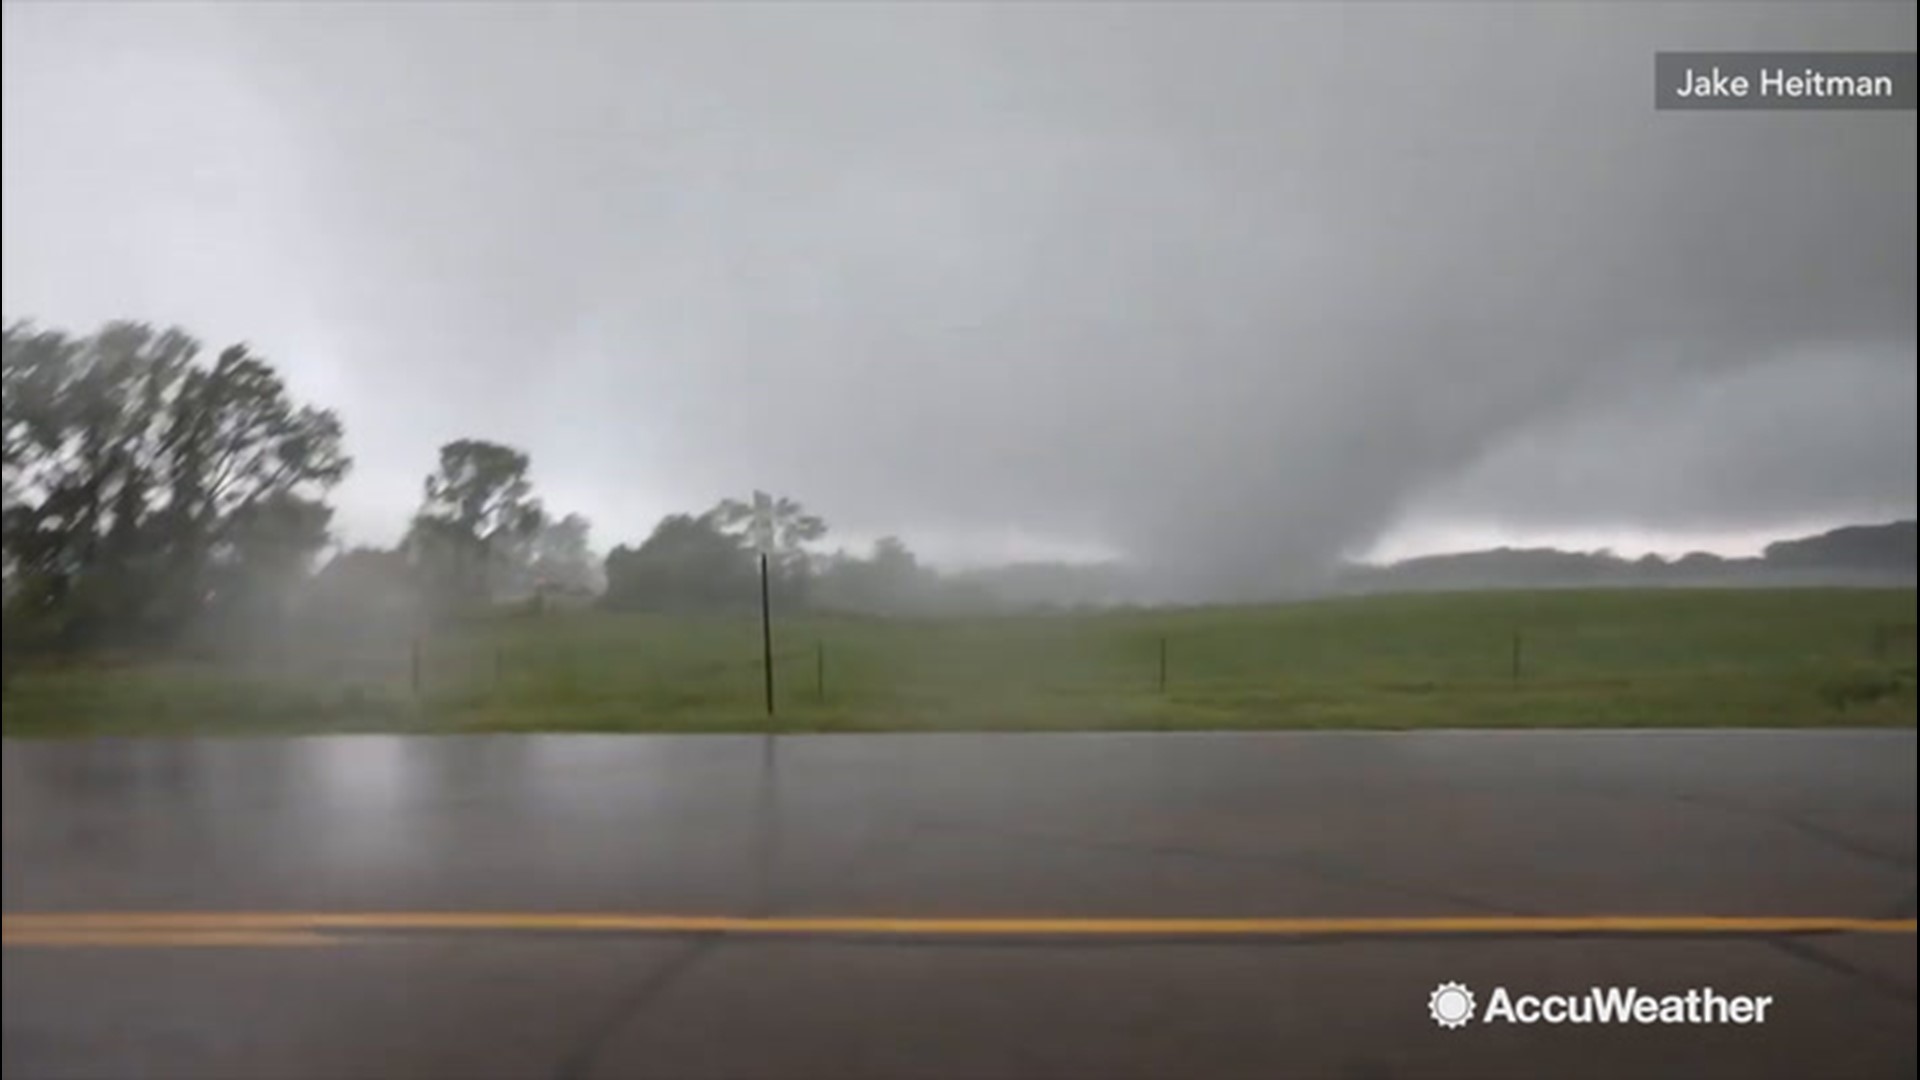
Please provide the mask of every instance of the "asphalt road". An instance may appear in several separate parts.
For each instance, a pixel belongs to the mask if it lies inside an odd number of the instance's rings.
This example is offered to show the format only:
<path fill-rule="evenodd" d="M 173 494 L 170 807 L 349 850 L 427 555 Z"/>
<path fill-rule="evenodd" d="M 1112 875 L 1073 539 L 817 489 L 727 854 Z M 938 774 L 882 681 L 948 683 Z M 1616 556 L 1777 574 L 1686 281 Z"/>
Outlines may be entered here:
<path fill-rule="evenodd" d="M 505 1077 L 1902 1076 L 1915 1072 L 1915 735 L 1912 731 L 746 737 L 454 737 L 4 744 L 4 1075 L 12 1077 Z M 1526 1025 L 1485 1018 L 1494 995 L 1585 994 L 1593 986 L 1770 997 L 1764 1023 Z M 1458 1030 L 1433 1023 L 1428 995 L 1448 980 L 1473 988 L 1478 1013 Z"/>

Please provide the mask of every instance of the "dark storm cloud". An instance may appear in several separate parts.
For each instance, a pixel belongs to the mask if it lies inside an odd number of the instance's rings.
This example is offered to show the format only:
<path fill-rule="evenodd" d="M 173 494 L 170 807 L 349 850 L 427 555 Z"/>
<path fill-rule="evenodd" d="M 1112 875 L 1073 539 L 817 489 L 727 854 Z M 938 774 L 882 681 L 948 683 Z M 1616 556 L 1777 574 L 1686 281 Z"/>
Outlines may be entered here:
<path fill-rule="evenodd" d="M 346 501 L 403 515 L 438 440 L 475 433 L 525 444 L 543 483 L 627 538 L 661 511 L 759 485 L 796 493 L 853 531 L 1021 530 L 1116 544 L 1194 592 L 1300 576 L 1425 505 L 1552 523 L 1680 518 L 1718 524 L 1815 513 L 1845 476 L 1855 502 L 1912 496 L 1914 411 L 1884 396 L 1914 369 L 1915 133 L 1913 114 L 1675 114 L 1651 110 L 1652 52 L 1685 48 L 1884 48 L 1914 38 L 1911 7 L 1569 5 L 722 6 L 278 5 L 157 18 L 116 54 L 217 74 L 243 92 L 200 99 L 195 144 L 66 201 L 67 159 L 38 152 L 77 108 L 97 146 L 131 138 L 122 120 L 137 102 L 88 100 L 56 60 L 16 55 L 81 47 L 128 11 L 8 12 L 8 202 L 30 195 L 50 225 L 7 246 L 7 301 L 74 302 L 39 283 L 74 277 L 57 240 L 98 220 L 100 199 L 131 198 L 248 140 L 228 175 L 286 177 L 279 199 L 240 219 L 173 202 L 156 215 L 248 252 L 227 268 L 155 258 L 161 296 L 264 298 L 289 367 L 316 353 L 366 466 Z M 1649 447 L 1611 459 L 1580 432 L 1660 423 L 1666 388 L 1743 386 L 1740 408 L 1709 409 L 1669 457 L 1746 463 L 1749 479 L 1726 485 L 1705 465 L 1651 481 Z M 1578 498 L 1500 463 L 1564 427 L 1586 474 Z M 1824 396 L 1828 406 L 1761 424 L 1771 401 Z M 14 135 L 15 93 L 32 93 L 35 140 Z M 1761 468 L 1784 439 L 1796 468 Z"/>

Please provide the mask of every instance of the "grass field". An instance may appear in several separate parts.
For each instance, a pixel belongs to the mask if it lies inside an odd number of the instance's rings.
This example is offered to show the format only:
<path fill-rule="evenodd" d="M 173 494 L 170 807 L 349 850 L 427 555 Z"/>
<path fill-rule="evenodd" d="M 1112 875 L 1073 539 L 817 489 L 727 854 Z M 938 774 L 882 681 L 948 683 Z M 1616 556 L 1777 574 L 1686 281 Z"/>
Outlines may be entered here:
<path fill-rule="evenodd" d="M 1915 590 L 1680 590 L 1441 594 L 1328 600 L 1285 605 L 943 621 L 810 617 L 775 621 L 777 716 L 765 715 L 758 621 L 578 613 L 496 619 L 423 640 L 361 641 L 353 651 L 291 645 L 275 663 L 246 665 L 122 660 L 24 668 L 12 677 L 3 708 L 6 735 L 375 731 L 839 731 L 1913 725 L 1915 721 Z"/>

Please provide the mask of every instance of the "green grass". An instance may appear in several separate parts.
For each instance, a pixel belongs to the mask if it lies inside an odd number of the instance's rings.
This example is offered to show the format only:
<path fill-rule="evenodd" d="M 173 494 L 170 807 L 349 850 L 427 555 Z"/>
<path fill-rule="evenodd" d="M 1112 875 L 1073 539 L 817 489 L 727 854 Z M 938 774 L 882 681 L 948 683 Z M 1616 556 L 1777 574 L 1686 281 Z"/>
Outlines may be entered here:
<path fill-rule="evenodd" d="M 3 712 L 7 736 L 166 733 L 557 731 L 680 731 L 1176 730 L 1337 728 L 1914 726 L 1915 714 L 1914 589 L 1463 593 L 1330 600 L 1286 605 L 947 621 L 814 617 L 775 621 L 777 718 L 765 717 L 756 620 L 580 613 L 492 620 L 422 642 L 417 693 L 408 642 L 361 643 L 351 652 L 306 645 L 274 664 L 100 663 L 23 668 L 10 681 Z M 1168 686 L 1158 687 L 1160 641 L 1168 643 Z M 1521 634 L 1520 676 L 1513 677 L 1513 636 Z"/>

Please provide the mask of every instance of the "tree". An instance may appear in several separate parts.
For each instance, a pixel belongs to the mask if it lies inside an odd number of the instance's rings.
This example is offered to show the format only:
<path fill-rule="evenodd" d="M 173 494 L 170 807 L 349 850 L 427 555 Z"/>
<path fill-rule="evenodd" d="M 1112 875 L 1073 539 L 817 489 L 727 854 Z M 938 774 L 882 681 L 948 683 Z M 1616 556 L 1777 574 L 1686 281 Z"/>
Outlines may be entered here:
<path fill-rule="evenodd" d="M 325 545 L 331 512 L 317 497 L 345 477 L 351 463 L 342 450 L 342 426 L 332 411 L 293 405 L 278 374 L 241 344 L 224 349 L 211 369 L 189 371 L 179 392 L 166 438 L 169 449 L 169 490 L 165 521 L 174 552 L 174 587 L 202 595 L 212 584 L 202 578 L 219 563 L 228 600 L 240 582 L 261 586 L 305 573 L 313 556 Z"/>
<path fill-rule="evenodd" d="M 327 544 L 332 510 L 323 504 L 283 492 L 248 503 L 236 510 L 220 532 L 220 538 L 209 553 L 208 601 L 227 610 L 278 613 L 296 586 L 310 575 L 315 555 Z"/>
<path fill-rule="evenodd" d="M 917 559 L 903 541 L 894 536 L 885 536 L 875 542 L 872 557 L 873 564 L 886 575 L 893 578 L 909 577 L 918 570 Z"/>
<path fill-rule="evenodd" d="M 141 324 L 112 322 L 90 337 L 74 339 L 58 331 L 36 331 L 28 324 L 14 324 L 5 331 L 6 550 L 9 562 L 36 582 L 26 591 L 61 622 L 61 636 L 71 643 L 113 628 L 126 632 L 149 615 L 161 576 L 154 560 L 166 538 L 152 535 L 150 514 L 166 451 L 163 435 L 170 407 L 198 344 L 178 330 L 161 333 Z"/>
<path fill-rule="evenodd" d="M 426 614 L 417 573 L 404 551 L 361 546 L 339 552 L 317 571 L 309 584 L 307 621 L 324 639 L 338 643 L 356 637 L 372 640 L 410 637 L 421 629 L 421 618 Z"/>
<path fill-rule="evenodd" d="M 897 537 L 887 536 L 875 543 L 870 557 L 862 559 L 842 551 L 819 567 L 814 595 L 822 607 L 879 614 L 901 614 L 924 610 L 936 600 L 937 575 L 921 566 L 906 544 Z"/>
<path fill-rule="evenodd" d="M 585 516 L 575 513 L 542 525 L 533 539 L 530 575 L 536 587 L 551 587 L 578 593 L 598 591 L 602 586 L 600 561 L 592 550 L 590 540 L 591 524 Z"/>
<path fill-rule="evenodd" d="M 773 556 L 804 557 L 803 545 L 820 539 L 828 533 L 825 522 L 817 516 L 809 514 L 798 501 L 783 496 L 776 498 L 756 489 L 750 501 L 724 499 L 709 514 L 720 528 L 739 537 L 752 548 Z"/>
<path fill-rule="evenodd" d="M 4 359 L 0 366 L 0 534 L 9 616 L 40 612 L 58 603 L 77 552 L 77 523 L 65 521 L 56 497 L 62 488 L 71 412 L 63 395 L 82 344 L 57 331 L 38 331 L 29 323 L 11 323 L 4 329 Z M 20 638 L 22 619 L 10 616 L 5 638 L 11 643 Z"/>
<path fill-rule="evenodd" d="M 72 645 L 107 636 L 166 636 L 203 613 L 208 599 L 205 579 L 211 560 L 259 561 L 248 549 L 272 533 L 279 549 L 297 535 L 309 554 L 325 541 L 324 496 L 349 469 L 338 419 L 328 411 L 294 406 L 273 367 L 234 345 L 208 369 L 193 365 L 200 344 L 183 331 L 117 321 L 84 338 L 13 323 L 4 334 L 4 514 L 0 519 L 10 597 L 8 612 L 58 626 L 58 636 Z M 297 513 L 309 528 L 261 531 L 258 520 Z"/>
<path fill-rule="evenodd" d="M 695 515 L 679 514 L 662 518 L 646 541 L 636 548 L 616 547 L 606 559 L 607 590 L 603 602 L 609 607 L 656 611 L 720 610 L 750 607 L 755 596 L 753 554 L 737 536 L 722 529 L 712 514 Z"/>
<path fill-rule="evenodd" d="M 807 601 L 812 571 L 812 559 L 804 546 L 825 537 L 828 530 L 824 520 L 807 512 L 797 500 L 782 496 L 776 498 L 756 489 L 750 501 L 724 499 L 707 514 L 718 528 L 736 537 L 748 550 L 768 555 L 774 591 L 788 603 L 804 605 Z"/>
<path fill-rule="evenodd" d="M 438 470 L 426 477 L 424 503 L 416 517 L 408 546 L 418 561 L 428 567 L 443 601 L 459 604 L 491 600 L 498 589 L 509 582 L 515 567 L 525 565 L 530 545 L 545 517 L 527 476 L 530 462 L 526 453 L 492 442 L 465 439 L 447 443 L 440 449 Z"/>

